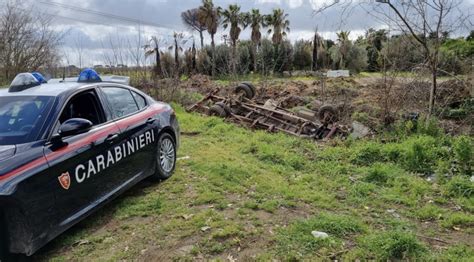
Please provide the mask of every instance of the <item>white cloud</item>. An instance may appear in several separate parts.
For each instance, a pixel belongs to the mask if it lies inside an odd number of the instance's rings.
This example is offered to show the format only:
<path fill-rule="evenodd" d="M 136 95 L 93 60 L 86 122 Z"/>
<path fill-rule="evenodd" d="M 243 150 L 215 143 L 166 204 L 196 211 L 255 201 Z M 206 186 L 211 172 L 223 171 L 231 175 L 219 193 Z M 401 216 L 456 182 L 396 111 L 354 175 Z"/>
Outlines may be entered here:
<path fill-rule="evenodd" d="M 276 4 L 280 5 L 281 4 L 281 0 L 256 0 L 256 4 Z"/>
<path fill-rule="evenodd" d="M 303 2 L 303 0 L 287 0 L 288 5 L 291 9 L 300 8 L 298 7 L 302 6 Z"/>

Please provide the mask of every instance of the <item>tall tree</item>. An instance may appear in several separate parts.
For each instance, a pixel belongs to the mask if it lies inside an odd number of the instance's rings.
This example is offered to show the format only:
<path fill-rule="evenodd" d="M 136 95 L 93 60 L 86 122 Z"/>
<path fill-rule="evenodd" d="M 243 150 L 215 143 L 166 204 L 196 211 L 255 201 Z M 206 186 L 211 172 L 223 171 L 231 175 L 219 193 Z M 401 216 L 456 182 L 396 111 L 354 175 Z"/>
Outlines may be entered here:
<path fill-rule="evenodd" d="M 252 70 L 257 70 L 257 50 L 261 43 L 261 39 L 262 35 L 261 32 L 261 28 L 262 28 L 266 27 L 265 18 L 265 16 L 261 14 L 259 10 L 257 9 L 253 9 L 248 13 L 246 14 L 247 24 L 249 24 L 251 28 L 252 53 Z"/>
<path fill-rule="evenodd" d="M 432 115 L 434 110 L 437 87 L 440 53 L 440 49 L 445 37 L 444 32 L 453 31 L 462 26 L 468 26 L 469 22 L 469 14 L 464 14 L 459 8 L 463 0 L 428 0 L 404 1 L 400 4 L 389 0 L 376 0 L 376 2 L 388 5 L 391 10 L 395 12 L 396 20 L 391 16 L 389 12 L 383 12 L 389 20 L 395 20 L 396 24 L 403 32 L 410 33 L 414 42 L 419 45 L 424 51 L 425 65 L 430 70 L 432 79 L 429 98 L 428 115 L 428 120 Z"/>
<path fill-rule="evenodd" d="M 228 8 L 224 10 L 220 10 L 220 14 L 223 18 L 222 23 L 225 30 L 230 26 L 230 37 L 232 49 L 232 71 L 235 75 L 236 71 L 236 56 L 237 42 L 243 27 L 244 29 L 247 25 L 244 13 L 240 13 L 241 7 L 235 4 L 231 4 Z"/>
<path fill-rule="evenodd" d="M 280 44 L 283 40 L 283 36 L 284 38 L 290 30 L 289 25 L 290 27 L 290 22 L 288 19 L 289 14 L 285 14 L 283 10 L 279 8 L 275 9 L 274 9 L 270 15 L 266 16 L 266 24 L 270 27 L 268 31 L 269 34 L 273 32 L 272 38 L 272 42 L 276 45 Z"/>
<path fill-rule="evenodd" d="M 345 61 L 350 48 L 351 43 L 349 39 L 350 31 L 341 31 L 337 33 L 336 32 L 338 39 L 337 38 L 338 44 L 338 50 L 340 55 L 339 68 L 344 70 L 345 66 Z"/>
<path fill-rule="evenodd" d="M 174 32 L 173 37 L 173 45 L 169 46 L 168 50 L 174 50 L 174 57 L 175 63 L 174 61 L 175 69 L 175 76 L 178 77 L 179 77 L 180 66 L 179 53 L 183 51 L 183 50 L 182 46 L 186 44 L 187 40 L 184 39 L 184 37 L 183 33 L 180 33 Z"/>
<path fill-rule="evenodd" d="M 199 19 L 199 8 L 193 8 L 195 9 L 190 9 L 185 11 L 181 13 L 181 18 L 184 24 L 192 30 L 194 30 L 198 32 L 200 37 L 200 41 L 201 47 L 202 49 L 204 46 L 204 37 L 203 33 L 207 30 L 207 26 L 204 22 L 204 21 Z"/>
<path fill-rule="evenodd" d="M 218 9 L 214 5 L 213 0 L 202 0 L 202 4 L 199 8 L 198 16 L 198 20 L 207 27 L 207 30 L 211 37 L 212 59 L 212 74 L 214 77 L 216 71 L 215 50 L 215 43 L 214 38 L 218 28 L 220 17 Z"/>
<path fill-rule="evenodd" d="M 321 38 L 318 33 L 316 28 L 314 33 L 313 42 L 312 61 L 312 70 L 315 71 L 316 71 L 317 67 L 318 55 L 318 49 L 321 47 L 322 43 Z"/>
<path fill-rule="evenodd" d="M 18 0 L 7 1 L 0 11 L 0 69 L 3 73 L 5 78 L 9 80 L 18 73 L 32 70 L 36 70 L 40 67 L 55 63 L 57 58 L 56 49 L 60 43 L 62 36 L 52 29 L 51 22 L 51 17 L 47 16 L 27 7 L 26 4 Z"/>
<path fill-rule="evenodd" d="M 379 59 L 380 53 L 383 47 L 383 42 L 386 42 L 388 39 L 387 34 L 389 33 L 384 29 L 377 30 L 370 28 L 365 32 L 365 37 L 367 48 L 366 48 L 368 56 L 368 71 L 380 71 L 381 67 Z"/>
<path fill-rule="evenodd" d="M 268 32 L 270 35 L 272 32 L 272 40 L 274 52 L 274 63 L 273 68 L 278 67 L 281 63 L 289 57 L 285 57 L 285 54 L 280 55 L 280 45 L 282 45 L 283 39 L 287 34 L 290 30 L 289 26 L 291 22 L 287 19 L 289 14 L 285 14 L 283 10 L 279 8 L 273 10 L 271 14 L 266 16 L 266 23 L 269 27 Z"/>

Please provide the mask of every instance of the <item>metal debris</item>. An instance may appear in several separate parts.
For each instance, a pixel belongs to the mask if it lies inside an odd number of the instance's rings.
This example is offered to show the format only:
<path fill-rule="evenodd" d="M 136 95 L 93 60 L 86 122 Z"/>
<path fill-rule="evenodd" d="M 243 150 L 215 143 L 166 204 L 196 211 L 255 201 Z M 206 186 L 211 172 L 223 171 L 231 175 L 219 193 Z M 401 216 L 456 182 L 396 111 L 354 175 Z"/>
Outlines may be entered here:
<path fill-rule="evenodd" d="M 280 107 L 276 101 L 268 100 L 263 103 L 252 100 L 256 92 L 254 87 L 249 83 L 243 83 L 236 87 L 232 94 L 225 97 L 218 96 L 219 89 L 212 91 L 201 100 L 187 109 L 189 111 L 199 112 L 204 114 L 222 117 L 247 127 L 255 129 L 263 129 L 272 132 L 281 132 L 300 137 L 316 139 L 329 139 L 335 137 L 346 137 L 350 132 L 350 128 L 337 123 L 337 111 L 329 106 L 325 106 L 317 115 L 315 111 L 307 112 L 300 116 L 284 108 Z"/>

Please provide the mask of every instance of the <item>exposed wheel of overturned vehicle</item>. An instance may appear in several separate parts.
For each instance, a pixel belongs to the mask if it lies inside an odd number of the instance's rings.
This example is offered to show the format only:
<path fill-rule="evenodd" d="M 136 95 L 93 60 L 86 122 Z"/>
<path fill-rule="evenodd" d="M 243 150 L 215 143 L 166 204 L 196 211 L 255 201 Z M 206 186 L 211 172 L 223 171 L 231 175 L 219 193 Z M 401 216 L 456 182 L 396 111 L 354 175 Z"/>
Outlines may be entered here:
<path fill-rule="evenodd" d="M 211 116 L 226 117 L 227 115 L 226 109 L 224 107 L 221 103 L 217 103 L 215 104 L 209 108 L 209 115 Z"/>
<path fill-rule="evenodd" d="M 160 135 L 157 156 L 157 166 L 155 174 L 155 177 L 162 180 L 169 179 L 167 178 L 171 177 L 175 169 L 176 163 L 176 144 L 173 138 L 170 134 L 165 132 Z"/>
<path fill-rule="evenodd" d="M 235 88 L 235 92 L 236 94 L 243 93 L 246 98 L 248 99 L 252 99 L 254 96 L 255 95 L 253 91 L 252 92 L 252 88 L 245 84 L 240 84 Z"/>
<path fill-rule="evenodd" d="M 338 116 L 337 111 L 333 106 L 329 105 L 325 105 L 320 108 L 318 113 L 320 121 L 323 123 L 327 124 L 331 124 L 337 122 L 338 120 Z"/>
<path fill-rule="evenodd" d="M 253 96 L 251 97 L 255 97 L 257 93 L 256 94 L 256 89 L 254 85 L 249 82 L 245 82 L 241 83 L 249 87 L 253 93 Z"/>

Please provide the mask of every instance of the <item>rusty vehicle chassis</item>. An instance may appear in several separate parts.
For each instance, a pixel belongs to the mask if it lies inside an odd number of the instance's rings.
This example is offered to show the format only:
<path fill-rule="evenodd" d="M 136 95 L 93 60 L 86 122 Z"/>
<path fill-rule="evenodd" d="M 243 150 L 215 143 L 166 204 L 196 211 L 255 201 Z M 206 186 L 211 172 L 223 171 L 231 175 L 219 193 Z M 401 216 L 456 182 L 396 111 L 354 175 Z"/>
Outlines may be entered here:
<path fill-rule="evenodd" d="M 217 96 L 219 90 L 215 90 L 207 95 L 201 100 L 192 106 L 188 108 L 188 111 L 195 111 L 205 114 L 212 115 L 211 108 L 212 105 L 219 105 L 223 107 L 226 113 L 224 117 L 232 121 L 251 128 L 262 129 L 272 132 L 282 132 L 299 137 L 317 139 L 328 139 L 335 136 L 345 137 L 347 133 L 344 128 L 336 123 L 323 123 L 315 120 L 311 120 L 300 117 L 289 111 L 283 108 L 276 106 L 269 107 L 260 103 L 256 103 L 242 95 L 231 96 L 227 97 Z"/>

